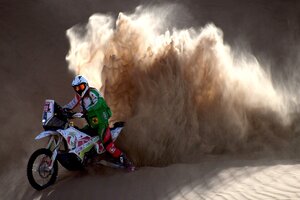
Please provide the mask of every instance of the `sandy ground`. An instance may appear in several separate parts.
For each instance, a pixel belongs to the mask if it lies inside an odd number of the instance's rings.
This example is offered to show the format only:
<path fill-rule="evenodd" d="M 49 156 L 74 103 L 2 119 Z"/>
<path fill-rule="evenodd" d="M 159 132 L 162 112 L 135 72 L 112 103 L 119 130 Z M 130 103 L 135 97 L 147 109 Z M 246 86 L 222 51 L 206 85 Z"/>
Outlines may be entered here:
<path fill-rule="evenodd" d="M 32 191 L 30 187 L 26 192 L 25 199 L 45 199 L 88 198 L 95 199 L 98 195 L 105 199 L 299 199 L 299 194 L 300 168 L 299 161 L 263 159 L 255 160 L 233 159 L 211 158 L 200 163 L 186 164 L 176 164 L 161 168 L 145 167 L 133 173 L 124 173 L 113 171 L 107 171 L 102 174 L 69 174 L 59 180 L 56 185 L 42 192 L 38 192 Z"/>
<path fill-rule="evenodd" d="M 69 48 L 65 32 L 69 28 L 78 23 L 86 23 L 89 16 L 96 12 L 117 14 L 121 11 L 131 11 L 140 4 L 158 4 L 162 1 L 130 1 L 126 2 L 113 0 L 108 2 L 91 0 L 83 2 L 79 0 L 74 1 L 66 0 L 63 4 L 58 0 L 50 1 L 46 0 L 10 1 L 1 0 L 0 5 L 0 77 L 2 88 L 1 101 L 2 105 L 0 120 L 2 124 L 0 147 L 0 199 L 94 199 L 98 198 L 109 199 L 241 199 L 300 199 L 300 161 L 296 154 L 286 156 L 283 152 L 278 157 L 275 153 L 257 157 L 239 155 L 234 157 L 222 154 L 204 157 L 199 162 L 174 164 L 164 167 L 142 167 L 134 173 L 126 173 L 111 169 L 95 170 L 89 169 L 85 172 L 68 172 L 61 169 L 57 183 L 44 191 L 38 192 L 31 188 L 27 181 L 25 172 L 27 160 L 34 149 L 43 146 L 32 139 L 42 130 L 40 124 L 41 106 L 45 98 L 51 97 L 62 103 L 68 101 L 73 94 L 69 86 L 73 75 L 68 71 L 65 57 Z M 208 1 L 194 1 L 190 0 L 183 3 L 188 13 L 183 13 L 181 18 L 176 21 L 178 27 L 202 26 L 209 22 L 213 22 L 224 31 L 224 40 L 233 46 L 243 45 L 262 61 L 270 63 L 274 77 L 278 77 L 283 74 L 287 77 L 294 73 L 293 69 L 299 62 L 300 26 L 299 1 L 240 1 L 230 0 L 225 2 L 220 0 Z"/>

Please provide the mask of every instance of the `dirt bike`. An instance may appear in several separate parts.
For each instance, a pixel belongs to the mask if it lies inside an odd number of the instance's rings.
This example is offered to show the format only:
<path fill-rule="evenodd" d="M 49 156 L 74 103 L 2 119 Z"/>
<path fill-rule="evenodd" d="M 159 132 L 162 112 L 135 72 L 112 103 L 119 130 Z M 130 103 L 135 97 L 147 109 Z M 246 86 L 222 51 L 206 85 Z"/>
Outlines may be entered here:
<path fill-rule="evenodd" d="M 27 169 L 27 175 L 30 185 L 37 190 L 41 190 L 53 184 L 56 180 L 58 173 L 58 162 L 65 168 L 72 171 L 84 169 L 92 158 L 96 155 L 105 155 L 106 150 L 101 142 L 100 138 L 97 133 L 95 136 L 87 132 L 84 132 L 73 125 L 73 124 L 69 119 L 80 118 L 84 117 L 82 113 L 72 113 L 63 109 L 53 100 L 46 100 L 44 105 L 42 121 L 43 127 L 46 130 L 42 132 L 34 139 L 38 140 L 49 137 L 49 140 L 46 148 L 42 148 L 35 151 L 31 156 L 28 162 Z M 110 128 L 112 139 L 114 142 L 123 129 L 124 123 L 119 122 L 114 124 L 114 128 Z M 113 162 L 105 157 L 97 163 L 114 168 L 126 168 L 123 164 L 117 162 Z"/>

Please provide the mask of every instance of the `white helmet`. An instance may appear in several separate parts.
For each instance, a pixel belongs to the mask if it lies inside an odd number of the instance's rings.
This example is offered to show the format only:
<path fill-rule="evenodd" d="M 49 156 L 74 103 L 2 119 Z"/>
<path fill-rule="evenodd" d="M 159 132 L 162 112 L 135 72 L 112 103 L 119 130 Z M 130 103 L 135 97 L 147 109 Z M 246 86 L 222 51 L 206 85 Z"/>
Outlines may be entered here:
<path fill-rule="evenodd" d="M 75 76 L 75 77 L 72 82 L 72 86 L 77 94 L 78 94 L 82 97 L 83 97 L 89 88 L 88 82 L 83 76 L 79 75 Z"/>

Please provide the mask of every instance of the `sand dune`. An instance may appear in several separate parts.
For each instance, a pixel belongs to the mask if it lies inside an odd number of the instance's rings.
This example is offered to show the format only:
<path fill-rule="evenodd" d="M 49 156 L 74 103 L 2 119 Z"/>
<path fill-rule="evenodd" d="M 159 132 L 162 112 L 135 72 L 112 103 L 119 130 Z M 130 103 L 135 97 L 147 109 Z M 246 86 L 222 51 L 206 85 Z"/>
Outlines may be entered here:
<path fill-rule="evenodd" d="M 123 173 L 115 171 L 105 171 L 101 173 L 95 174 L 91 172 L 79 174 L 68 174 L 61 178 L 56 185 L 42 192 L 35 192 L 30 188 L 27 189 L 24 199 L 43 199 L 90 198 L 94 199 L 98 195 L 105 199 L 298 199 L 300 190 L 299 186 L 300 176 L 299 170 L 300 168 L 299 161 L 263 159 L 248 160 L 242 159 L 229 159 L 211 158 L 200 163 L 188 164 L 177 164 L 166 167 L 159 168 L 151 167 L 145 167 L 133 173 Z"/>

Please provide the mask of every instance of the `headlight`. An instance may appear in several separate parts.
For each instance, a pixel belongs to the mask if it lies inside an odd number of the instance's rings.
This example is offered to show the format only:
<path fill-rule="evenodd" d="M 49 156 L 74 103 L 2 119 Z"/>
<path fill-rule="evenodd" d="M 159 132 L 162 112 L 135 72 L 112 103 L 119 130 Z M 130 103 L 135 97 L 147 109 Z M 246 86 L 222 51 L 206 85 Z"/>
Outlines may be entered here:
<path fill-rule="evenodd" d="M 43 125 L 46 121 L 44 118 L 42 121 Z"/>

